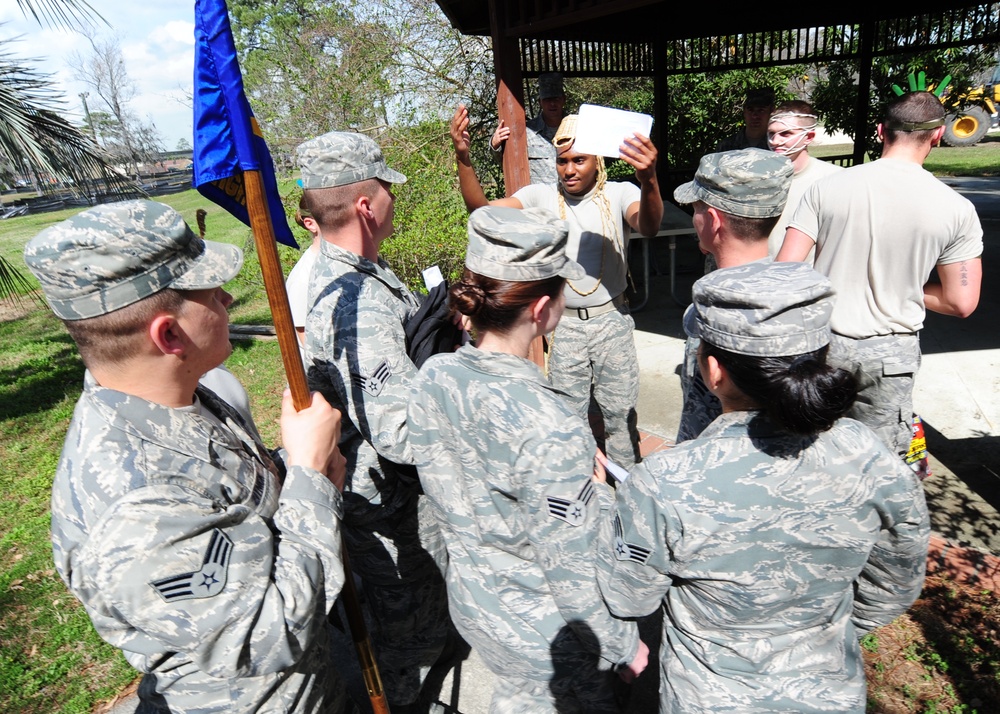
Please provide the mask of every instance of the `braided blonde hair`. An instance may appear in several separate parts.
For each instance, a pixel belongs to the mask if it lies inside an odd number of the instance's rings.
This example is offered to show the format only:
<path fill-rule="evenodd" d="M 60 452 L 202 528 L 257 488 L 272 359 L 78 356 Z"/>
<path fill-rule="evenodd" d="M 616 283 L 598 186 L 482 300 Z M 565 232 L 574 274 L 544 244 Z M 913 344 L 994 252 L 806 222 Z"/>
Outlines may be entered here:
<path fill-rule="evenodd" d="M 607 173 L 603 156 L 596 156 L 597 178 L 592 198 L 599 210 L 602 226 L 602 234 L 615 244 L 624 256 L 624 236 L 620 234 L 618 221 L 613 214 L 610 201 L 605 190 L 607 179 Z M 562 121 L 552 141 L 557 151 L 557 155 L 571 149 L 576 137 L 576 130 L 578 115 L 567 115 Z M 601 267 L 596 283 L 590 291 L 582 292 L 575 287 L 571 281 L 567 279 L 567 284 L 579 295 L 584 296 L 589 295 L 596 291 L 602 282 L 605 257 L 604 252 L 606 248 L 602 248 Z M 557 202 L 560 218 L 566 221 L 567 213 L 564 187 L 560 184 L 557 194 Z"/>

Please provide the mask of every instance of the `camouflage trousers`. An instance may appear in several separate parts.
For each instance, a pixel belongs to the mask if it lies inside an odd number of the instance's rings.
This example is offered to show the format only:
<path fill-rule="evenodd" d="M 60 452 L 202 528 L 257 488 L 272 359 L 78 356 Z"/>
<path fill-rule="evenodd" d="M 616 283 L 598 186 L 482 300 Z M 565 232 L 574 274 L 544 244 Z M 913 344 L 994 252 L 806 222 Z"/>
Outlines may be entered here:
<path fill-rule="evenodd" d="M 616 675 L 607 669 L 607 663 L 600 663 L 597 654 L 587 650 L 569 626 L 564 626 L 551 646 L 552 662 L 554 672 L 550 681 L 539 681 L 497 674 L 489 714 L 612 714 L 620 711 L 615 695 L 614 686 Z"/>
<path fill-rule="evenodd" d="M 639 391 L 639 369 L 633 333 L 635 324 L 625 304 L 617 310 L 585 320 L 569 313 L 564 316 L 551 336 L 548 369 L 551 383 L 566 394 L 569 406 L 586 421 L 592 394 L 603 415 L 605 431 L 605 452 L 610 459 L 628 470 L 639 460 L 639 439 L 636 410 Z"/>
<path fill-rule="evenodd" d="M 437 525 L 418 517 L 417 499 L 390 517 L 377 517 L 378 508 L 366 512 L 364 517 L 348 518 L 342 531 L 353 574 L 360 577 L 365 616 L 389 705 L 403 706 L 417 702 L 426 675 L 442 654 L 453 628 L 449 617 L 444 579 L 437 560 L 442 556 L 435 546 L 429 551 L 424 547 L 438 542 L 435 537 Z"/>
<path fill-rule="evenodd" d="M 912 438 L 912 397 L 915 375 L 919 368 L 921 359 L 918 334 L 877 336 L 864 339 L 855 339 L 833 334 L 827 362 L 852 373 L 858 381 L 859 394 L 855 404 L 846 416 L 858 420 L 873 430 L 892 453 L 906 455 Z"/>

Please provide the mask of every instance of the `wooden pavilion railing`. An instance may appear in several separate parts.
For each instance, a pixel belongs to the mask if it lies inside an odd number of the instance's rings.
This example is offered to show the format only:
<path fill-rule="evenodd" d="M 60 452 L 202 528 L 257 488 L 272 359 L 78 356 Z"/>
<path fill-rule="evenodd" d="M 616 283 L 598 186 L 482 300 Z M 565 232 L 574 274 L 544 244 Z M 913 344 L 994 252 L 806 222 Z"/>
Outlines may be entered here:
<path fill-rule="evenodd" d="M 568 76 L 654 76 L 658 71 L 666 75 L 793 64 L 807 64 L 862 57 L 865 32 L 870 32 L 870 52 L 872 56 L 908 53 L 934 49 L 1000 42 L 1000 4 L 986 3 L 978 6 L 877 21 L 864 25 L 834 25 L 829 27 L 743 33 L 667 41 L 655 45 L 645 42 L 560 40 L 520 37 L 522 75 L 527 79 L 545 72 L 559 71 Z"/>

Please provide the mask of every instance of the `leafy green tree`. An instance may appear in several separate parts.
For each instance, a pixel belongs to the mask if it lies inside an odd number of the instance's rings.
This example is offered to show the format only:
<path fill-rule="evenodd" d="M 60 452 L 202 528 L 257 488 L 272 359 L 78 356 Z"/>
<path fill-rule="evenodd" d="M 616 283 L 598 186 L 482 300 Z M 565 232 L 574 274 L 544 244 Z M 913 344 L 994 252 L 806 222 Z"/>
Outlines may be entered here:
<path fill-rule="evenodd" d="M 379 138 L 393 126 L 411 126 L 450 115 L 460 98 L 468 103 L 487 93 L 493 77 L 488 41 L 483 38 L 462 36 L 452 28 L 433 0 L 388 0 L 378 3 L 343 0 L 230 0 L 229 6 L 247 93 L 279 163 L 283 157 L 289 167 L 293 147 L 306 138 L 333 130 L 361 131 Z"/>
<path fill-rule="evenodd" d="M 446 279 L 453 281 L 461 276 L 467 239 L 468 212 L 457 187 L 454 170 L 454 157 L 445 120 L 435 120 L 396 130 L 384 145 L 387 160 L 391 166 L 403 172 L 409 179 L 406 183 L 392 188 L 397 195 L 395 234 L 381 245 L 381 252 L 402 280 L 412 288 L 423 290 L 422 270 L 432 265 L 438 265 Z"/>
<path fill-rule="evenodd" d="M 817 77 L 811 93 L 811 101 L 822 115 L 826 129 L 841 131 L 863 145 L 865 152 L 874 157 L 880 156 L 881 146 L 876 137 L 876 126 L 886 104 L 897 95 L 891 89 L 895 83 L 906 90 L 908 86 L 907 75 L 924 71 L 928 85 L 934 86 L 947 76 L 952 76 L 950 87 L 944 98 L 945 106 L 951 111 L 960 106 L 964 89 L 981 83 L 983 72 L 995 65 L 997 48 L 969 47 L 945 49 L 911 55 L 894 55 L 875 58 L 872 68 L 868 107 L 869 120 L 864 136 L 856 136 L 856 106 L 859 76 L 857 60 L 842 60 L 815 69 Z"/>
<path fill-rule="evenodd" d="M 373 22 L 360 20 L 349 3 L 320 0 L 232 0 L 229 5 L 246 88 L 258 119 L 265 128 L 269 142 L 290 154 L 295 145 L 306 138 L 331 130 L 370 130 L 388 125 L 386 105 L 388 95 L 387 68 L 393 52 L 384 28 Z"/>
<path fill-rule="evenodd" d="M 421 270 L 436 262 L 446 277 L 457 277 L 462 265 L 466 234 L 467 213 L 457 187 L 447 121 L 460 101 L 473 113 L 475 144 L 484 152 L 475 159 L 480 166 L 495 167 L 486 155 L 488 134 L 496 123 L 496 93 L 489 39 L 463 36 L 453 29 L 434 0 L 384 0 L 378 4 L 349 0 L 229 0 L 231 20 L 249 99 L 277 162 L 292 168 L 294 146 L 306 139 L 332 130 L 360 131 L 373 137 L 384 149 L 389 163 L 411 179 L 396 189 L 396 234 L 383 245 L 383 252 L 404 281 L 413 287 L 422 286 Z M 486 190 L 495 197 L 499 183 L 486 177 Z"/>
<path fill-rule="evenodd" d="M 798 97 L 801 91 L 799 87 L 804 71 L 802 66 L 781 66 L 722 72 L 675 75 L 668 78 L 668 114 L 665 146 L 659 148 L 671 167 L 695 167 L 703 154 L 714 151 L 719 141 L 735 133 L 743 122 L 741 107 L 748 89 L 770 87 L 774 89 L 776 103 Z"/>

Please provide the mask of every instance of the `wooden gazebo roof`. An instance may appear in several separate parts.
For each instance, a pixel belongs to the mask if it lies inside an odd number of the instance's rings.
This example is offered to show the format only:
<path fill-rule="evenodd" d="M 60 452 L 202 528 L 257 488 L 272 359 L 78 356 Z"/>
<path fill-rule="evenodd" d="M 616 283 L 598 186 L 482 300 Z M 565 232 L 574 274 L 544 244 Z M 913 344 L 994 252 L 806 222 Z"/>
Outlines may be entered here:
<path fill-rule="evenodd" d="M 504 170 L 509 192 L 528 182 L 523 130 L 524 118 L 523 80 L 544 72 L 559 71 L 568 76 L 653 76 L 657 114 L 666 112 L 665 76 L 690 72 L 718 71 L 784 64 L 802 64 L 857 57 L 861 67 L 856 125 L 862 134 L 868 122 L 866 96 L 873 57 L 940 48 L 1000 42 L 1000 4 L 958 0 L 899 0 L 856 6 L 818 4 L 771 12 L 759 5 L 728 0 L 694 9 L 701 12 L 697 22 L 682 21 L 676 3 L 656 0 L 436 0 L 455 28 L 464 34 L 487 35 L 493 39 L 500 116 L 514 129 L 504 156 Z M 775 51 L 777 34 L 790 32 L 795 41 L 780 43 L 785 49 Z"/>
<path fill-rule="evenodd" d="M 897 18 L 927 17 L 931 27 L 940 24 L 934 16 L 953 16 L 975 6 L 987 10 L 993 4 L 994 34 L 996 38 L 996 4 L 971 2 L 967 0 L 914 0 L 905 3 L 897 0 L 869 5 L 799 5 L 786 7 L 780 12 L 750 3 L 725 0 L 701 7 L 703 13 L 695 23 L 682 20 L 676 3 L 663 0 L 471 0 L 438 0 L 438 4 L 457 30 L 465 34 L 490 36 L 494 33 L 491 19 L 494 13 L 506 36 L 591 41 L 611 40 L 653 43 L 657 41 L 684 40 L 703 36 L 706 28 L 714 36 L 868 23 Z M 964 31 L 971 35 L 968 25 Z"/>

